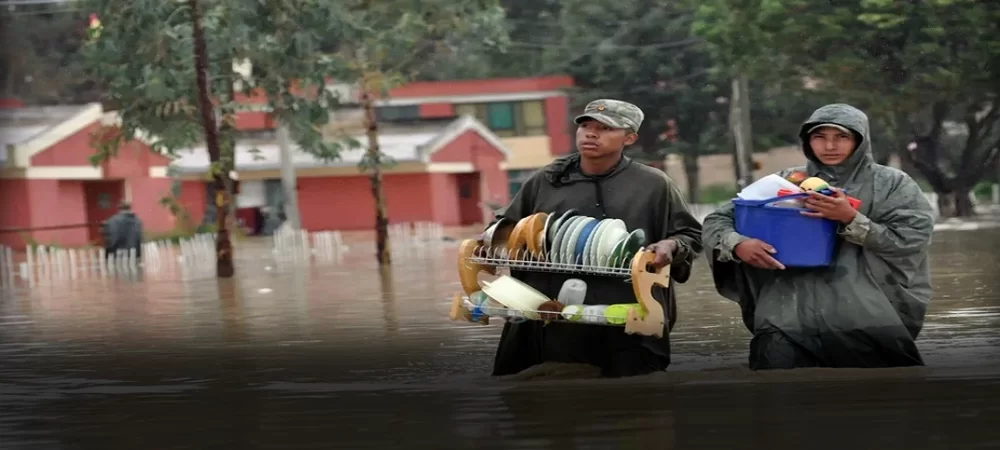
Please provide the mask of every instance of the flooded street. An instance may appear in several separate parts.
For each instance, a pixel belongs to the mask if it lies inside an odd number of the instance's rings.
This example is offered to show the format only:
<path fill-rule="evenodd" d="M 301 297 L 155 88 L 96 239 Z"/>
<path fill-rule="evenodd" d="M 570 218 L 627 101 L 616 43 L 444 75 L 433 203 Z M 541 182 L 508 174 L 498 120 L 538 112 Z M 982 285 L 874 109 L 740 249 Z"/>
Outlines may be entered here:
<path fill-rule="evenodd" d="M 275 265 L 258 242 L 241 248 L 237 279 L 219 282 L 208 276 L 144 280 L 80 280 L 4 293 L 0 306 L 0 448 L 104 449 L 247 448 L 651 448 L 655 447 L 718 448 L 740 441 L 742 448 L 816 447 L 845 448 L 960 448 L 1000 446 L 1000 350 L 1000 229 L 964 232 L 939 232 L 934 237 L 933 262 L 935 295 L 919 343 L 928 367 L 896 370 L 809 370 L 751 374 L 745 367 L 749 335 L 741 322 L 737 305 L 716 295 L 703 258 L 691 281 L 679 287 L 680 318 L 672 335 L 673 363 L 669 372 L 630 380 L 592 380 L 570 375 L 556 379 L 517 383 L 488 377 L 501 325 L 483 326 L 447 321 L 450 295 L 460 290 L 455 270 L 456 244 L 395 250 L 391 280 L 380 281 L 370 244 L 357 244 L 337 263 L 297 268 Z"/>

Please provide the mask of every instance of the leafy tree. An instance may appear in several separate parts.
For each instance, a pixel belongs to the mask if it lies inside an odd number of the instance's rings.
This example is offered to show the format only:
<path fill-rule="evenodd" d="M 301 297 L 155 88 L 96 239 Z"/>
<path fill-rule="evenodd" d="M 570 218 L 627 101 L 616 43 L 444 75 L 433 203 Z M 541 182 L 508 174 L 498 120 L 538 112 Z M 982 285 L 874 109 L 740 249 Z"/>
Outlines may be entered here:
<path fill-rule="evenodd" d="M 756 71 L 792 79 L 809 80 L 832 101 L 850 101 L 869 112 L 878 133 L 890 140 L 880 145 L 892 148 L 916 169 L 938 194 L 941 214 L 963 216 L 974 213 L 967 195 L 998 157 L 1000 138 L 1000 4 L 987 0 L 928 0 L 908 2 L 885 0 L 847 0 L 827 3 L 802 0 L 710 0 L 700 7 L 701 32 L 723 52 L 769 56 L 746 63 Z M 734 23 L 731 17 L 754 17 L 752 25 Z M 730 38 L 748 30 L 753 38 L 740 41 Z"/>
<path fill-rule="evenodd" d="M 508 37 L 504 25 L 504 11 L 495 0 L 342 0 L 334 3 L 337 13 L 333 19 L 337 25 L 329 28 L 327 38 L 335 44 L 335 52 L 329 54 L 337 63 L 331 74 L 335 79 L 357 81 L 361 91 L 361 102 L 365 112 L 364 124 L 368 146 L 361 164 L 364 169 L 371 171 L 370 177 L 376 212 L 377 259 L 382 266 L 391 265 L 391 259 L 388 235 L 388 216 L 383 195 L 381 167 L 387 162 L 378 144 L 378 128 L 375 113 L 375 100 L 383 95 L 388 89 L 416 78 L 423 70 L 437 70 L 433 63 L 464 49 L 480 46 L 503 48 Z"/>
<path fill-rule="evenodd" d="M 29 104 L 82 103 L 96 101 L 99 97 L 98 85 L 86 76 L 83 60 L 79 52 L 85 33 L 82 25 L 87 21 L 83 12 L 49 6 L 24 5 L 5 7 L 5 11 L 0 11 L 0 36 L 4 45 L 0 46 L 0 96 L 16 97 Z"/>
<path fill-rule="evenodd" d="M 232 251 L 228 230 L 231 200 L 231 181 L 228 174 L 233 170 L 236 133 L 234 121 L 240 106 L 237 97 L 237 83 L 244 92 L 263 94 L 278 119 L 288 124 L 293 136 L 301 148 L 327 158 L 335 157 L 340 144 L 324 142 L 317 127 L 328 122 L 328 108 L 338 100 L 322 87 L 337 61 L 318 52 L 322 34 L 336 21 L 328 20 L 339 12 L 322 2 L 269 0 L 246 2 L 238 0 L 189 0 L 185 2 L 149 0 L 99 0 L 95 4 L 100 23 L 92 25 L 85 55 L 89 71 L 106 86 L 105 97 L 118 110 L 119 122 L 114 133 L 103 131 L 98 140 L 100 147 L 94 162 L 113 156 L 122 143 L 139 135 L 151 136 L 154 150 L 170 154 L 204 141 L 212 166 L 210 172 L 215 191 L 218 277 L 233 276 Z M 248 79 L 233 71 L 234 60 L 253 60 L 254 72 Z"/>
<path fill-rule="evenodd" d="M 596 1 L 564 0 L 559 21 L 564 31 L 562 52 L 552 58 L 563 58 L 555 63 L 574 77 L 579 88 L 574 97 L 576 108 L 597 97 L 619 98 L 639 105 L 646 114 L 638 145 L 641 159 L 661 160 L 666 152 L 677 152 L 683 156 L 690 200 L 696 203 L 699 190 L 698 157 L 702 151 L 715 151 L 726 142 L 720 138 L 720 122 L 724 126 L 725 117 L 718 101 L 726 84 L 713 74 L 714 62 L 698 38 L 691 34 L 692 11 L 681 4 L 660 2 L 652 0 L 604 0 Z"/>
<path fill-rule="evenodd" d="M 426 62 L 425 66 L 434 69 L 420 71 L 414 79 L 426 81 L 512 77 L 530 77 L 548 74 L 563 74 L 562 69 L 552 65 L 553 59 L 564 47 L 561 43 L 563 30 L 558 20 L 561 4 L 560 0 L 498 0 L 499 5 L 505 12 L 505 19 L 500 25 L 508 38 L 486 37 L 482 39 L 470 39 L 459 42 L 447 52 L 441 52 Z"/>

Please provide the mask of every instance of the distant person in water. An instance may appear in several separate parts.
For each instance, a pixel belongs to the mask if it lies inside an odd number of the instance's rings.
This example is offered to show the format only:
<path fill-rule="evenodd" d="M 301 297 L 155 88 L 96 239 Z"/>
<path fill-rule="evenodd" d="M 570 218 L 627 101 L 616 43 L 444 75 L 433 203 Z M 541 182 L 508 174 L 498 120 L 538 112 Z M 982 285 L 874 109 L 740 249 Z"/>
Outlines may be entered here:
<path fill-rule="evenodd" d="M 839 224 L 839 241 L 832 265 L 822 268 L 787 268 L 778 262 L 774 249 L 769 243 L 743 236 L 735 231 L 733 205 L 729 204 L 705 217 L 703 228 L 706 251 L 718 293 L 740 304 L 745 325 L 753 335 L 749 351 L 749 365 L 753 370 L 807 367 L 843 367 L 864 368 L 924 365 L 916 343 L 932 293 L 929 270 L 929 245 L 936 215 L 917 183 L 903 171 L 874 163 L 868 115 L 847 104 L 831 104 L 818 109 L 800 128 L 799 135 L 807 166 L 783 170 L 778 175 L 784 177 L 798 170 L 827 181 L 834 191 L 832 195 L 811 192 L 805 201 L 806 215 L 834 220 Z M 848 203 L 847 194 L 862 201 L 859 211 Z"/>
<path fill-rule="evenodd" d="M 136 258 L 141 260 L 141 246 L 143 238 L 142 221 L 133 213 L 130 202 L 124 201 L 119 204 L 119 211 L 102 224 L 102 232 L 104 239 L 104 246 L 109 259 L 120 250 L 127 253 L 131 249 L 135 250 Z"/>

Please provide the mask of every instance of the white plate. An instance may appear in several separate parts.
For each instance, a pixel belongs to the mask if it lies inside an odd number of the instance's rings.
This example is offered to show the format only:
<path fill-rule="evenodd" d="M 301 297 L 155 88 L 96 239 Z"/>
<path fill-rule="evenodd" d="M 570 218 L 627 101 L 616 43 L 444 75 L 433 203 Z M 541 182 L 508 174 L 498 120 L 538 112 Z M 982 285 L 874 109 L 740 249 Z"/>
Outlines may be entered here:
<path fill-rule="evenodd" d="M 575 250 L 577 242 L 584 228 L 587 224 L 596 220 L 596 219 L 589 217 L 583 217 L 582 220 L 577 221 L 576 223 L 567 235 L 568 237 L 564 246 L 564 253 L 563 262 L 567 264 L 575 264 Z"/>
<path fill-rule="evenodd" d="M 600 243 L 598 244 L 597 257 L 597 262 L 602 266 L 608 266 L 610 256 L 614 248 L 619 242 L 627 237 L 629 233 L 624 222 L 619 219 L 613 219 L 612 222 L 602 234 Z"/>
<path fill-rule="evenodd" d="M 552 223 L 548 232 L 547 241 L 548 245 L 547 252 L 552 252 L 558 249 L 552 246 L 556 238 L 556 234 L 565 222 L 577 212 L 571 209 L 559 215 Z"/>
<path fill-rule="evenodd" d="M 565 236 L 570 229 L 572 224 L 579 220 L 582 220 L 582 216 L 575 216 L 566 219 L 561 223 L 556 231 L 555 238 L 552 242 L 549 260 L 557 263 L 562 262 L 563 252 L 563 245 L 565 241 Z"/>

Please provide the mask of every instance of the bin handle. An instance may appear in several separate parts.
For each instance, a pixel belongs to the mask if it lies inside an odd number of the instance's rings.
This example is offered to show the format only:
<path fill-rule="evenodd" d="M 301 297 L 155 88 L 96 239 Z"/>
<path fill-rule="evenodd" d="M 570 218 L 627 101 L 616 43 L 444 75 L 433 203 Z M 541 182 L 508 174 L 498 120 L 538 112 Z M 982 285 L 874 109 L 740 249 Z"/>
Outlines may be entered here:
<path fill-rule="evenodd" d="M 810 193 L 806 192 L 798 193 L 775 197 L 763 200 L 754 200 L 734 199 L 734 202 L 738 202 L 749 206 L 768 207 L 777 202 L 782 201 L 799 199 L 808 197 Z M 841 191 L 846 195 L 846 189 Z"/>
<path fill-rule="evenodd" d="M 809 195 L 806 193 L 798 193 L 761 200 L 748 200 L 737 198 L 732 200 L 734 204 L 738 204 L 747 206 L 760 207 L 770 206 L 771 204 L 779 201 L 792 200 L 800 198 L 804 198 Z"/>
<path fill-rule="evenodd" d="M 794 200 L 809 197 L 809 193 L 804 192 L 788 195 L 775 197 L 767 200 L 763 200 L 760 206 L 772 206 L 772 204 L 781 201 Z"/>

